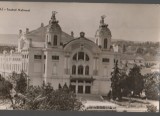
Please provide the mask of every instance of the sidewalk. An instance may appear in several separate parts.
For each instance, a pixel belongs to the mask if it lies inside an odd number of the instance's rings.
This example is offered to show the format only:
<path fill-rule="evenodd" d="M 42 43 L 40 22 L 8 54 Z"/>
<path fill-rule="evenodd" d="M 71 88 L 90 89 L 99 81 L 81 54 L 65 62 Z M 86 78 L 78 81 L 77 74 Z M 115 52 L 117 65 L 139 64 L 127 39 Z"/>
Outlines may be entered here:
<path fill-rule="evenodd" d="M 153 100 L 147 100 L 149 99 L 144 100 L 136 98 L 131 98 L 131 99 L 136 101 L 141 102 L 145 104 L 151 104 L 158 107 L 156 108 L 159 109 L 159 101 Z M 122 98 L 127 99 L 129 100 L 130 98 L 124 97 Z"/>

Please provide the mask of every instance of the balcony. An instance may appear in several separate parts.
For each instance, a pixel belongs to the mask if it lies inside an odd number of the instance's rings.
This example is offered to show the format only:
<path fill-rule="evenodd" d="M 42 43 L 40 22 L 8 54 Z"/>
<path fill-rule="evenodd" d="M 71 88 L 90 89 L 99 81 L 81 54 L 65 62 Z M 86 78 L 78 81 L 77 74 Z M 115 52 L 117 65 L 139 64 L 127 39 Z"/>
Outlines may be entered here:
<path fill-rule="evenodd" d="M 93 81 L 94 80 L 92 76 L 90 75 L 71 75 L 70 78 L 72 80 L 92 80 Z"/>

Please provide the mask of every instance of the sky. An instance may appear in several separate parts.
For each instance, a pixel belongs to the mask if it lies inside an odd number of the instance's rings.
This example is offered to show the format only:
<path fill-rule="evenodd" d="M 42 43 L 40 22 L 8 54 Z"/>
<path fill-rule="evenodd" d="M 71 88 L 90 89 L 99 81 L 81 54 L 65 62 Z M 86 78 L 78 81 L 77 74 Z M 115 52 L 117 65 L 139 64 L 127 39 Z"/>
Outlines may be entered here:
<path fill-rule="evenodd" d="M 136 41 L 160 41 L 160 5 L 156 4 L 123 4 L 113 3 L 115 4 L 109 3 L 67 3 L 33 2 L 0 2 L 0 9 L 7 9 L 5 8 L 14 9 L 23 9 L 30 10 L 30 12 L 10 11 L 5 11 L 0 10 L 0 34 L 18 34 L 20 28 L 24 31 L 27 27 L 29 30 L 33 30 L 41 26 L 42 21 L 47 26 L 53 11 L 57 11 L 56 17 L 63 31 L 69 34 L 73 31 L 75 36 L 78 36 L 81 31 L 85 32 L 86 37 L 95 38 L 95 33 L 99 26 L 100 19 L 102 15 L 106 15 L 105 23 L 108 24 L 112 34 L 112 39 L 118 39 Z"/>

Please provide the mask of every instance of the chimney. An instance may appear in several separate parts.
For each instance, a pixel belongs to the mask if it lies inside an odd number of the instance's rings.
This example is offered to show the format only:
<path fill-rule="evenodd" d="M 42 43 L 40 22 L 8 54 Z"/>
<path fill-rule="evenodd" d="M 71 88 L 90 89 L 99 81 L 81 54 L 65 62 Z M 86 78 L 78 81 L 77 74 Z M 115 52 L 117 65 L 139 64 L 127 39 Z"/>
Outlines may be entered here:
<path fill-rule="evenodd" d="M 71 31 L 71 36 L 74 37 L 74 33 L 75 32 Z"/>
<path fill-rule="evenodd" d="M 22 34 L 22 30 L 20 28 L 19 32 L 19 36 L 23 35 Z"/>
<path fill-rule="evenodd" d="M 41 23 L 41 27 L 44 27 L 44 23 Z"/>
<path fill-rule="evenodd" d="M 29 31 L 29 28 L 26 28 L 26 35 Z"/>
<path fill-rule="evenodd" d="M 20 34 L 22 34 L 22 30 L 20 28 L 19 33 Z"/>

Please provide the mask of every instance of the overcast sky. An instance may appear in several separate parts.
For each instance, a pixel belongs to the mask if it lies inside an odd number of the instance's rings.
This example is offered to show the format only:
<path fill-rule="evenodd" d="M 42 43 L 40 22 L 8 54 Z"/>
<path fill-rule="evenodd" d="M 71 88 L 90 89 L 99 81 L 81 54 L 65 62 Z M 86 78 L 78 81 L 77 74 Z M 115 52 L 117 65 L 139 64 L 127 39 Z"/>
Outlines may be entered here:
<path fill-rule="evenodd" d="M 154 4 L 147 5 L 141 4 L 108 4 L 102 3 L 104 4 L 90 3 L 52 3 L 46 2 L 48 3 L 42 2 L 44 3 L 32 2 L 28 3 L 22 2 L 0 2 L 0 8 L 9 8 L 30 9 L 30 12 L 2 11 L 0 9 L 0 34 L 18 34 L 19 29 L 25 30 L 25 28 L 29 28 L 31 30 L 38 28 L 42 21 L 46 26 L 50 19 L 52 11 L 57 11 L 58 13 L 56 16 L 63 31 L 69 33 L 69 35 L 72 30 L 74 32 L 75 36 L 79 36 L 79 32 L 83 31 L 86 33 L 86 37 L 94 37 L 99 25 L 101 15 L 106 15 L 105 22 L 108 24 L 112 34 L 112 38 L 115 39 L 131 40 L 140 41 L 160 41 L 160 5 Z"/>

